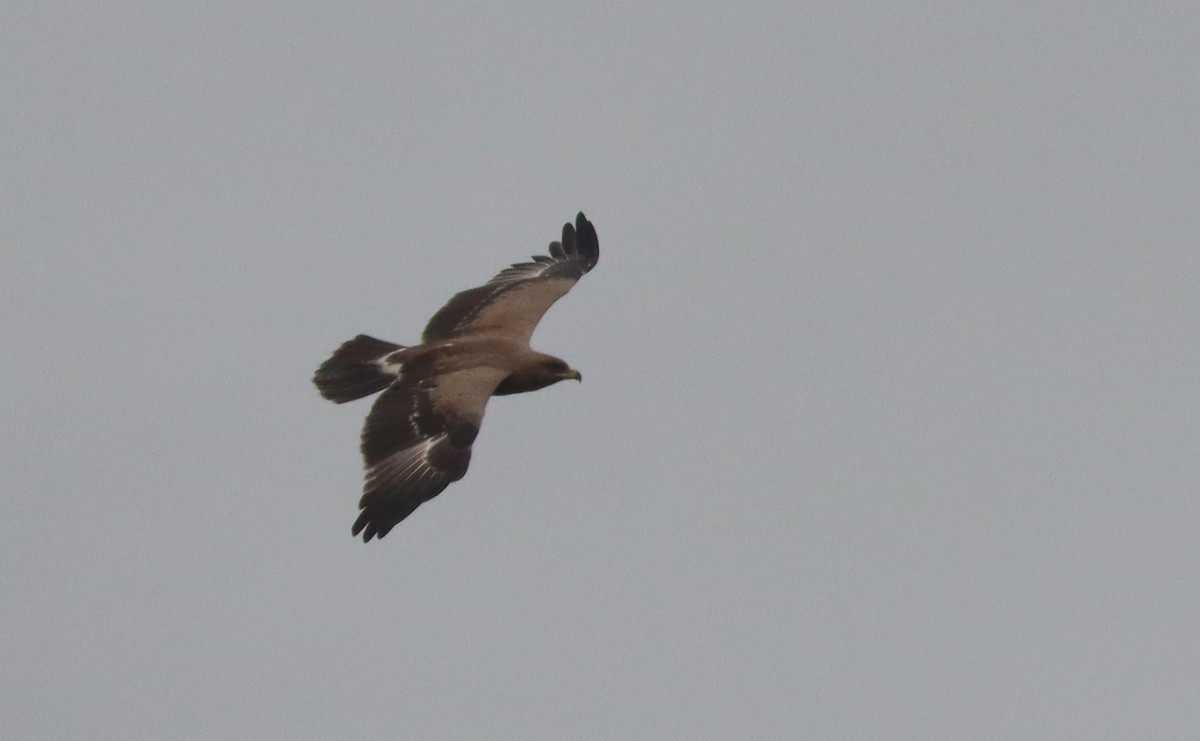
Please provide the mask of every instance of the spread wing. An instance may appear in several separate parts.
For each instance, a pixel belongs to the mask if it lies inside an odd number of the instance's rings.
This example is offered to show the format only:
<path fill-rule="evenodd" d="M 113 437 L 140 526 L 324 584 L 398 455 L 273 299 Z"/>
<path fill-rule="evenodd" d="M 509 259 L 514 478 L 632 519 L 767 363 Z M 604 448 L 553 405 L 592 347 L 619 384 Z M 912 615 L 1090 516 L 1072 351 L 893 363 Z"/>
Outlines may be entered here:
<path fill-rule="evenodd" d="M 536 325 L 552 304 L 568 292 L 573 285 L 597 263 L 599 255 L 598 241 L 594 226 L 579 212 L 574 227 L 569 223 L 563 225 L 561 242 L 550 242 L 548 255 L 532 256 L 533 262 L 517 263 L 502 271 L 484 285 L 458 293 L 432 317 L 424 331 L 424 342 L 480 331 L 507 333 L 528 343 Z"/>
<path fill-rule="evenodd" d="M 363 430 L 361 447 L 367 469 L 359 516 L 352 529 L 354 536 L 361 534 L 365 543 L 373 537 L 382 538 L 421 504 L 439 494 L 452 482 L 462 478 L 467 471 L 473 442 L 478 432 L 488 398 L 508 372 L 488 367 L 476 367 L 444 374 L 411 379 L 402 376 L 377 399 L 368 416 Z"/>

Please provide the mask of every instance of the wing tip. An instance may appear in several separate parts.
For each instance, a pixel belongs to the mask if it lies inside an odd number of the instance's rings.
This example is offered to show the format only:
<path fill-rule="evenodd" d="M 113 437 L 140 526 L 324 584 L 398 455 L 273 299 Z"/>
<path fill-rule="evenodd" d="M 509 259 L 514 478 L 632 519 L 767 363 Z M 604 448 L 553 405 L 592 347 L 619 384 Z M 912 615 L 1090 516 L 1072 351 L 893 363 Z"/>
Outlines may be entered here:
<path fill-rule="evenodd" d="M 361 533 L 363 542 L 368 543 L 374 538 L 382 539 L 387 533 L 388 528 L 378 532 L 375 525 L 372 521 L 368 510 L 361 511 L 359 516 L 352 527 L 352 537 L 358 537 Z"/>
<path fill-rule="evenodd" d="M 574 225 L 569 221 L 563 224 L 561 241 L 550 242 L 549 251 L 552 256 L 559 259 L 582 258 L 583 264 L 583 272 L 587 272 L 597 264 L 599 256 L 598 238 L 594 226 L 587 218 L 582 211 L 577 213 Z"/>

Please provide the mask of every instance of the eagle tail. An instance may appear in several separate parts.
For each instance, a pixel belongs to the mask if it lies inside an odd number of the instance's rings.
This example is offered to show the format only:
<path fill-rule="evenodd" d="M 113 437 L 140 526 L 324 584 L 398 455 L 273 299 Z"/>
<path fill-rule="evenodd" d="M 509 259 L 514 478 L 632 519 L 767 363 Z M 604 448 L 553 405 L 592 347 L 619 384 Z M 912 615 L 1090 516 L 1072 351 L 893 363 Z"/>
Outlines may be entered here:
<path fill-rule="evenodd" d="M 339 404 L 361 398 L 385 389 L 400 376 L 401 364 L 388 356 L 405 347 L 365 335 L 359 335 L 340 346 L 318 369 L 312 379 L 323 397 Z"/>

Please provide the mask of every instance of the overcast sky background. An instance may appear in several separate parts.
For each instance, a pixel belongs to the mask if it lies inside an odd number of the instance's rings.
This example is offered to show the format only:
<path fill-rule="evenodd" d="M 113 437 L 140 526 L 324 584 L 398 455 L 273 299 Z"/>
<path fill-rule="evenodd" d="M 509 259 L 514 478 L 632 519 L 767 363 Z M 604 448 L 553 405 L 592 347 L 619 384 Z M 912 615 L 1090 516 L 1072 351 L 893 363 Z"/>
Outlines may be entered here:
<path fill-rule="evenodd" d="M 0 299 L 4 514 L 0 519 L 0 735 L 12 739 L 413 738 L 1195 739 L 1200 731 L 1200 340 L 1200 13 L 1194 3 L 793 4 L 365 4 L 9 4 L 0 14 Z M 585 381 L 491 402 L 468 475 L 377 543 L 350 537 L 362 477 L 356 439 L 369 402 L 338 407 L 318 398 L 309 377 L 334 347 L 359 332 L 410 343 L 447 297 L 544 248 L 580 209 L 597 225 L 601 262 L 541 323 L 533 344 L 581 368 Z"/>

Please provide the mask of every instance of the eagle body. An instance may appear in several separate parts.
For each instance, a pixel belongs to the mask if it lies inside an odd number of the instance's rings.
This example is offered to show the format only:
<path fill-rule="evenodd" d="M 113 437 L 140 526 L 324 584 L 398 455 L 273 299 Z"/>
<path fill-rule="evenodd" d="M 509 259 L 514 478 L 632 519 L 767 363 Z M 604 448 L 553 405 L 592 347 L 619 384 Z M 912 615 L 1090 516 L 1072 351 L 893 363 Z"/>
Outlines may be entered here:
<path fill-rule="evenodd" d="M 535 351 L 519 341 L 503 335 L 484 335 L 453 340 L 443 340 L 398 349 L 384 358 L 383 362 L 402 373 L 406 370 L 427 375 L 441 375 L 480 367 L 481 361 L 492 364 L 485 367 L 508 373 L 491 395 L 501 395 L 539 390 L 571 376 L 569 366 L 559 358 Z"/>
<path fill-rule="evenodd" d="M 580 212 L 574 225 L 564 224 L 561 241 L 551 242 L 548 256 L 533 256 L 533 262 L 513 264 L 484 285 L 457 293 L 427 324 L 421 344 L 406 347 L 362 334 L 346 342 L 319 367 L 312 379 L 323 397 L 340 404 L 383 391 L 369 411 L 360 443 L 366 471 L 359 516 L 351 531 L 366 541 L 383 536 L 421 505 L 464 476 L 489 397 L 534 391 L 566 379 L 582 380 L 580 374 L 561 359 L 531 349 L 528 342 L 539 320 L 599 259 L 598 241 L 593 225 Z"/>

